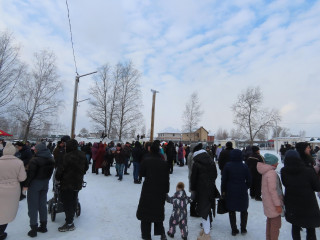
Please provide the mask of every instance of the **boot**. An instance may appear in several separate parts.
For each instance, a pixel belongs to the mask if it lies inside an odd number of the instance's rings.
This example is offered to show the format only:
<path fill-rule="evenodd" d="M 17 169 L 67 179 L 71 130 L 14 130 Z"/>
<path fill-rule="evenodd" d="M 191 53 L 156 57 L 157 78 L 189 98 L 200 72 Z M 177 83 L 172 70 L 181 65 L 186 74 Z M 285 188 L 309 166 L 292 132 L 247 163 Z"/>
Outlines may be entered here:
<path fill-rule="evenodd" d="M 241 227 L 241 234 L 246 234 L 247 232 L 246 227 L 247 225 L 248 213 L 247 211 L 245 212 L 241 212 L 241 225 L 240 223 Z"/>
<path fill-rule="evenodd" d="M 236 217 L 236 212 L 232 211 L 230 212 L 229 213 L 229 218 L 230 224 L 232 231 L 232 236 L 234 236 L 238 234 L 239 232 L 238 228 L 237 230 Z"/>
<path fill-rule="evenodd" d="M 40 222 L 40 226 L 37 228 L 37 232 L 46 233 L 48 231 L 47 228 L 47 222 L 46 221 L 44 222 Z"/>
<path fill-rule="evenodd" d="M 209 234 L 205 234 L 205 232 L 202 236 L 198 236 L 197 240 L 211 240 L 210 232 Z"/>
<path fill-rule="evenodd" d="M 28 236 L 32 237 L 36 237 L 37 235 L 37 233 L 38 225 L 30 225 L 31 229 L 28 233 Z"/>
<path fill-rule="evenodd" d="M 64 225 L 58 228 L 58 231 L 63 232 L 71 231 L 75 230 L 75 227 L 73 223 L 69 224 L 65 223 Z"/>
<path fill-rule="evenodd" d="M 173 234 L 168 231 L 167 234 L 170 238 L 174 238 L 174 234 Z"/>
<path fill-rule="evenodd" d="M 160 239 L 163 240 L 167 240 L 166 234 L 164 233 L 162 234 Z"/>

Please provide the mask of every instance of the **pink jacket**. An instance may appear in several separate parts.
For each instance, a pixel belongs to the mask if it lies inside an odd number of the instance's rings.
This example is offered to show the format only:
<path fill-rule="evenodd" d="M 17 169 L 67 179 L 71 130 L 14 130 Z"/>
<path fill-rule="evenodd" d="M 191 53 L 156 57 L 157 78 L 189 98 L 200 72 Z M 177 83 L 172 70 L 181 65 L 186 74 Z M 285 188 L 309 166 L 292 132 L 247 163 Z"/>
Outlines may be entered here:
<path fill-rule="evenodd" d="M 276 168 L 273 166 L 264 163 L 258 162 L 257 167 L 258 172 L 263 175 L 262 176 L 262 184 L 261 188 L 264 211 L 264 214 L 269 218 L 274 218 L 279 216 L 280 214 L 276 210 L 276 206 L 283 206 L 283 195 L 279 193 L 279 188 L 281 184 L 280 180 L 275 170 Z"/>

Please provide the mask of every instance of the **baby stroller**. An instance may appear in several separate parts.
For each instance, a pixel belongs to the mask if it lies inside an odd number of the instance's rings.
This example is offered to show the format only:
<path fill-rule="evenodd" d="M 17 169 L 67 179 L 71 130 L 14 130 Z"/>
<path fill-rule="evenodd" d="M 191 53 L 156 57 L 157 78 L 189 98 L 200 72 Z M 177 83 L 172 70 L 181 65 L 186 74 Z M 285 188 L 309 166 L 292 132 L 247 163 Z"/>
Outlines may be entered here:
<path fill-rule="evenodd" d="M 61 200 L 60 188 L 60 184 L 56 179 L 53 184 L 53 190 L 54 194 L 53 198 L 48 201 L 48 212 L 51 216 L 52 223 L 53 222 L 54 222 L 56 218 L 56 214 L 59 213 L 64 212 L 63 204 Z M 77 199 L 76 206 L 75 216 L 78 217 L 80 216 L 81 212 L 81 205 L 79 201 L 79 199 Z M 86 187 L 86 182 L 83 182 L 83 187 Z"/>

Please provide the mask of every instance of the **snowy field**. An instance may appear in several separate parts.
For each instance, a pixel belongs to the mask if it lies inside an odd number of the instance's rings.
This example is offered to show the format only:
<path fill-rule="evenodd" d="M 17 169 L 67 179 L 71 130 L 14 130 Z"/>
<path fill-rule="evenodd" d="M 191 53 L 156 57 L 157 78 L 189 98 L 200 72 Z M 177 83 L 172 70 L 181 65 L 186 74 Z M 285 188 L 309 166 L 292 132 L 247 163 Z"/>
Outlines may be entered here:
<path fill-rule="evenodd" d="M 80 192 L 79 197 L 82 209 L 81 217 L 75 219 L 76 230 L 72 232 L 59 233 L 57 228 L 64 224 L 65 213 L 57 214 L 55 222 L 52 222 L 49 214 L 48 219 L 48 232 L 44 234 L 39 232 L 37 239 L 86 240 L 136 240 L 141 239 L 140 226 L 140 222 L 136 218 L 136 212 L 142 185 L 137 184 L 133 184 L 132 165 L 129 170 L 130 175 L 124 175 L 123 181 L 119 182 L 115 176 L 115 167 L 111 168 L 112 176 L 106 177 L 101 174 L 92 174 L 90 169 L 85 177 L 88 186 Z M 258 202 L 250 199 L 248 212 L 249 212 L 247 229 L 248 233 L 243 236 L 240 234 L 235 237 L 231 236 L 231 230 L 229 222 L 228 214 L 221 215 L 217 215 L 213 222 L 213 227 L 211 231 L 211 240 L 218 240 L 233 239 L 260 240 L 265 239 L 265 224 L 266 218 L 263 213 L 262 202 Z M 18 214 L 15 220 L 9 224 L 6 231 L 8 234 L 8 240 L 15 240 L 32 239 L 26 235 L 29 230 L 29 219 L 27 213 L 27 201 L 23 199 L 20 203 Z M 175 166 L 173 174 L 170 177 L 170 197 L 175 191 L 175 186 L 180 181 L 184 181 L 188 190 L 188 168 L 185 166 L 180 168 Z M 201 218 L 188 217 L 189 235 L 189 240 L 196 240 L 200 229 Z M 282 218 L 282 227 L 280 231 L 280 239 L 287 240 L 291 239 L 291 225 Z M 171 204 L 166 203 L 165 210 L 165 219 L 164 224 L 166 232 L 168 229 L 168 223 L 172 208 Z M 178 226 L 174 239 L 181 239 Z M 220 189 L 220 173 L 215 185 Z M 237 218 L 238 226 L 240 229 L 240 216 L 237 212 Z M 48 199 L 54 195 L 50 190 L 48 194 Z M 305 230 L 302 233 L 302 239 L 305 239 Z M 280 171 L 281 163 L 276 170 Z M 315 232 L 320 236 L 319 229 Z M 160 239 L 160 237 L 151 237 L 154 239 Z M 262 150 L 262 154 L 266 152 Z"/>

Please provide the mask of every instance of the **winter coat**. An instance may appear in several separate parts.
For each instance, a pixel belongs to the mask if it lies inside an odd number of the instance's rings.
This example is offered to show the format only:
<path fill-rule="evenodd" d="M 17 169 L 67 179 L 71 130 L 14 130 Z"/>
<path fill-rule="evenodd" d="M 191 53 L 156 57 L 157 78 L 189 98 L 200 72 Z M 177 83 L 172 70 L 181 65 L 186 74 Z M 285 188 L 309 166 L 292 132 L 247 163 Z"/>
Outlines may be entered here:
<path fill-rule="evenodd" d="M 191 191 L 196 191 L 196 201 L 198 204 L 197 210 L 199 215 L 206 220 L 212 208 L 215 209 L 215 205 L 216 191 L 215 181 L 217 177 L 217 171 L 216 166 L 214 162 L 205 150 L 201 149 L 201 150 L 194 152 L 193 157 L 194 165 L 193 163 L 191 178 Z"/>
<path fill-rule="evenodd" d="M 87 159 L 84 152 L 78 150 L 77 141 L 72 139 L 66 143 L 66 152 L 62 164 L 58 168 L 56 174 L 56 179 L 60 182 L 62 190 L 73 190 L 77 191 L 82 189 L 83 181 L 83 177 L 88 169 L 89 168 Z"/>
<path fill-rule="evenodd" d="M 248 167 L 249 167 L 253 182 L 257 181 L 261 181 L 262 176 L 261 175 L 257 170 L 257 163 L 260 162 L 264 162 L 263 158 L 260 154 L 256 153 L 252 153 L 249 158 L 248 157 L 246 164 L 247 162 Z"/>
<path fill-rule="evenodd" d="M 192 169 L 194 161 L 193 160 L 193 151 L 194 147 L 198 144 L 196 143 L 191 143 L 190 146 L 190 152 L 187 158 L 188 169 L 188 173 L 189 187 L 189 192 L 191 192 L 191 181 Z"/>
<path fill-rule="evenodd" d="M 24 184 L 25 187 L 29 187 L 32 181 L 36 179 L 42 180 L 47 179 L 48 181 L 51 177 L 54 169 L 54 161 L 52 157 L 51 153 L 49 149 L 46 148 L 42 150 L 37 152 L 35 156 L 30 160 L 27 174 L 27 178 Z"/>
<path fill-rule="evenodd" d="M 230 151 L 230 162 L 227 163 L 224 168 L 222 174 L 221 190 L 225 195 L 226 202 L 226 206 L 229 211 L 246 211 L 249 205 L 248 190 L 251 185 L 251 176 L 247 165 L 242 162 L 243 158 L 242 157 L 242 152 L 237 149 Z"/>
<path fill-rule="evenodd" d="M 160 222 L 164 221 L 165 213 L 164 209 L 166 197 L 166 195 L 169 191 L 170 186 L 169 177 L 169 173 L 168 168 L 166 162 L 162 160 L 160 154 L 147 153 L 144 158 L 141 164 L 140 172 L 140 176 L 145 178 L 142 188 L 138 207 L 136 215 L 138 219 L 142 221 L 153 222 Z"/>
<path fill-rule="evenodd" d="M 141 163 L 143 155 L 143 150 L 141 145 L 140 142 L 136 142 L 135 145 L 135 146 L 132 151 L 132 154 L 133 162 L 136 162 Z"/>
<path fill-rule="evenodd" d="M 105 148 L 103 144 L 100 144 L 98 150 L 98 151 L 95 158 L 95 168 L 97 169 L 102 168 L 102 164 L 104 160 L 105 154 L 106 153 Z"/>
<path fill-rule="evenodd" d="M 178 159 L 180 160 L 184 158 L 184 152 L 183 154 L 184 150 L 184 149 L 182 145 L 179 146 L 178 155 Z"/>
<path fill-rule="evenodd" d="M 60 164 L 61 163 L 62 163 L 65 152 L 65 148 L 63 147 L 58 146 L 54 149 L 53 153 L 55 164 L 55 168 L 57 168 Z"/>
<path fill-rule="evenodd" d="M 191 198 L 187 196 L 185 191 L 183 190 L 179 190 L 171 197 L 170 198 L 167 194 L 166 201 L 169 203 L 173 204 L 173 210 L 171 215 L 177 223 L 181 222 L 182 220 L 186 220 L 187 218 L 187 204 L 191 202 Z"/>
<path fill-rule="evenodd" d="M 99 147 L 98 143 L 95 142 L 92 147 L 91 152 L 92 150 L 92 158 L 95 162 L 96 161 L 96 157 L 99 149 Z"/>
<path fill-rule="evenodd" d="M 114 155 L 116 164 L 125 164 L 126 155 L 125 154 L 122 148 L 121 147 L 119 154 L 116 149 L 116 151 L 115 151 Z"/>
<path fill-rule="evenodd" d="M 217 147 L 216 152 L 216 156 L 218 160 L 222 151 L 223 150 L 221 146 Z"/>
<path fill-rule="evenodd" d="M 26 177 L 26 173 L 23 162 L 19 159 L 13 156 L 7 155 L 3 155 L 5 156 L 0 157 L 0 215 L 0 225 L 6 224 L 14 220 L 18 211 L 19 201 L 21 190 L 19 182 L 25 181 Z"/>
<path fill-rule="evenodd" d="M 280 181 L 279 177 L 275 170 L 277 168 L 276 167 L 266 164 L 259 162 L 257 165 L 257 169 L 260 174 L 262 174 L 262 195 L 264 211 L 265 216 L 269 218 L 273 218 L 277 217 L 282 214 L 276 211 L 276 206 L 283 206 L 283 200 L 282 185 Z"/>
<path fill-rule="evenodd" d="M 229 157 L 230 153 L 233 149 L 234 148 L 231 148 L 227 147 L 226 149 L 222 150 L 219 156 L 218 162 L 219 168 L 221 171 L 222 172 L 224 167 L 226 163 L 230 161 Z"/>
<path fill-rule="evenodd" d="M 113 151 L 115 151 L 115 147 L 108 147 L 106 150 L 105 157 L 105 161 L 106 159 L 107 163 L 111 164 L 113 163 L 114 155 Z"/>
<path fill-rule="evenodd" d="M 285 187 L 284 203 L 286 211 L 285 216 L 287 221 L 296 226 L 307 228 L 315 228 L 320 226 L 320 212 L 318 204 L 315 193 L 320 191 L 320 182 L 316 174 L 314 169 L 305 166 L 302 160 L 298 157 L 291 156 L 289 157 L 286 156 L 284 161 L 285 163 L 284 167 L 281 170 L 281 178 L 282 182 Z"/>
<path fill-rule="evenodd" d="M 171 163 L 176 160 L 176 155 L 177 153 L 175 148 L 172 142 L 170 144 L 170 141 L 166 148 L 167 161 Z"/>
<path fill-rule="evenodd" d="M 123 152 L 125 159 L 129 159 L 131 155 L 131 148 L 129 146 L 125 145 L 124 144 L 123 151 Z"/>
<path fill-rule="evenodd" d="M 16 153 L 16 157 L 17 157 L 23 161 L 25 167 L 27 167 L 32 157 L 32 153 L 29 147 L 27 146 L 23 146 L 23 148 Z"/>

